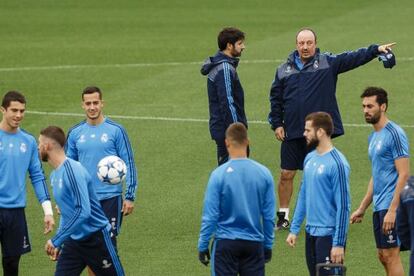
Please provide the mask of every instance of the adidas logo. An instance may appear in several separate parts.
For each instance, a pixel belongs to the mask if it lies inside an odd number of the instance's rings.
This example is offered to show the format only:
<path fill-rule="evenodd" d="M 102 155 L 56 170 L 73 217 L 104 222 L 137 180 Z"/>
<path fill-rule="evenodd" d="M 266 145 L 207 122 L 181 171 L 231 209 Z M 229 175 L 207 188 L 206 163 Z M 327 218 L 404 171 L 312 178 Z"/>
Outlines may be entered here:
<path fill-rule="evenodd" d="M 228 167 L 226 171 L 228 173 L 230 173 L 234 171 L 235 170 L 231 168 L 233 167 Z"/>

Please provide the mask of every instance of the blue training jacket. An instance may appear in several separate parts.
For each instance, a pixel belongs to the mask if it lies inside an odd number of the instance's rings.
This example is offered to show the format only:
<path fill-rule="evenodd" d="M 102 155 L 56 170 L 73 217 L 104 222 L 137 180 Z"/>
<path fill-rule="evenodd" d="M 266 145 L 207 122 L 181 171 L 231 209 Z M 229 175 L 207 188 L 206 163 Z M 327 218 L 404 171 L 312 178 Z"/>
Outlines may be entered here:
<path fill-rule="evenodd" d="M 295 55 L 297 55 L 297 51 L 292 52 L 288 57 L 287 62 L 278 67 L 270 92 L 270 96 L 271 110 L 269 114 L 268 119 L 273 130 L 281 126 L 285 127 L 286 141 L 303 137 L 304 127 L 304 119 L 310 113 L 318 111 L 323 111 L 327 112 L 332 116 L 334 124 L 334 132 L 333 137 L 343 135 L 344 131 L 335 94 L 338 74 L 343 73 L 365 64 L 372 60 L 379 54 L 378 49 L 378 45 L 372 45 L 367 48 L 362 48 L 356 51 L 346 52 L 336 55 L 328 53 L 320 53 L 318 48 L 313 59 L 306 63 L 300 71 L 295 64 Z"/>
<path fill-rule="evenodd" d="M 295 211 L 290 230 L 291 233 L 298 235 L 303 221 L 306 217 L 306 232 L 313 236 L 328 236 L 332 235 L 332 246 L 345 246 L 349 224 L 350 202 L 349 176 L 350 172 L 350 167 L 344 155 L 335 148 L 321 155 L 315 150 L 309 153 L 305 158 L 302 182 L 298 196 Z"/>
<path fill-rule="evenodd" d="M 118 156 L 125 161 L 127 168 L 125 196 L 126 200 L 134 201 L 138 183 L 137 176 L 137 170 L 135 164 L 132 147 L 125 129 L 119 124 L 106 117 L 100 125 L 90 125 L 85 120 L 70 129 L 65 147 L 66 153 L 68 157 L 80 162 L 88 171 L 92 177 L 92 181 L 95 185 L 96 192 L 99 200 L 103 200 L 117 196 L 122 195 L 122 185 L 109 185 L 100 181 L 97 175 L 97 165 L 102 158 L 110 155 L 114 155 Z"/>
<path fill-rule="evenodd" d="M 225 136 L 225 132 L 229 125 L 235 122 L 239 122 L 244 124 L 247 128 L 247 120 L 244 108 L 244 92 L 236 71 L 239 59 L 229 57 L 219 51 L 215 56 L 207 58 L 202 66 L 201 71 L 201 75 L 208 75 L 207 85 L 208 91 L 210 119 L 209 122 L 210 133 L 213 140 L 224 140 Z"/>
<path fill-rule="evenodd" d="M 265 167 L 257 162 L 247 158 L 230 159 L 230 160 L 213 171 L 210 177 L 205 196 L 201 227 L 198 245 L 199 251 L 204 251 L 208 249 L 210 239 L 214 234 L 214 239 L 244 240 L 262 242 L 265 248 L 271 249 L 274 241 L 274 226 L 276 201 L 275 196 L 273 178 L 269 170 Z"/>
<path fill-rule="evenodd" d="M 86 238 L 93 233 L 102 229 L 110 230 L 110 225 L 96 196 L 95 187 L 92 183 L 91 178 L 84 167 L 80 163 L 69 158 L 67 158 L 60 166 L 51 172 L 50 179 L 55 200 L 61 211 L 61 216 L 59 228 L 56 234 L 52 239 L 52 242 L 55 247 L 61 247 L 64 242 L 70 238 L 74 240 L 81 240 Z"/>
<path fill-rule="evenodd" d="M 0 208 L 22 208 L 26 207 L 26 201 L 27 194 L 26 181 L 27 171 L 29 173 L 32 184 L 37 197 L 40 203 L 50 199 L 50 198 L 37 147 L 36 139 L 30 134 L 19 128 L 16 133 L 10 133 L 0 129 L 0 169 L 1 173 L 0 178 Z"/>
<path fill-rule="evenodd" d="M 396 218 L 397 226 L 397 233 L 399 238 L 401 242 L 401 250 L 411 250 L 410 261 L 410 276 L 414 276 L 414 219 L 414 176 L 411 176 L 409 179 L 400 196 L 400 203 L 399 207 L 397 211 L 397 220 Z"/>

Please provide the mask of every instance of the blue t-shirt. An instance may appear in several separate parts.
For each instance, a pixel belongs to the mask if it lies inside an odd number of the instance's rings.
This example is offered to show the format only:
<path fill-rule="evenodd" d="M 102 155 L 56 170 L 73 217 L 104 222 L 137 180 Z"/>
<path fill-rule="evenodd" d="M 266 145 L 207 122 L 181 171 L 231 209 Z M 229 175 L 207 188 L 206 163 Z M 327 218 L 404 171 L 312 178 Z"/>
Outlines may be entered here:
<path fill-rule="evenodd" d="M 295 211 L 290 230 L 292 234 L 299 235 L 301 225 L 306 216 L 306 232 L 313 236 L 333 236 L 333 246 L 344 246 L 346 241 L 351 201 L 349 189 L 349 179 L 350 167 L 345 157 L 335 147 L 332 150 L 321 155 L 315 150 L 309 153 L 304 160 L 304 166 L 302 182 L 296 205 Z"/>
<path fill-rule="evenodd" d="M 373 190 L 373 199 L 374 211 L 386 210 L 390 206 L 394 193 L 398 177 L 398 173 L 395 166 L 395 160 L 409 157 L 409 149 L 408 140 L 403 129 L 390 120 L 380 131 L 376 131 L 371 134 L 368 139 L 369 146 L 368 149 L 369 157 L 372 164 Z"/>
<path fill-rule="evenodd" d="M 137 185 L 137 172 L 134 160 L 133 151 L 125 129 L 120 125 L 107 118 L 99 125 L 91 125 L 84 121 L 75 126 L 69 131 L 67 141 L 65 148 L 68 157 L 78 161 L 84 166 L 91 175 L 92 181 L 95 185 L 99 201 L 123 194 L 122 193 L 122 185 L 109 185 L 101 182 L 97 176 L 97 165 L 102 158 L 110 155 L 114 155 L 118 156 L 125 161 L 127 167 L 126 184 L 125 198 L 132 201 L 135 199 L 135 193 Z"/>
<path fill-rule="evenodd" d="M 212 236 L 216 239 L 228 239 L 233 240 L 237 239 L 263 242 L 265 248 L 272 248 L 274 237 L 274 231 L 275 209 L 276 202 L 274 188 L 273 178 L 269 170 L 262 165 L 248 158 L 243 158 L 239 159 L 232 159 L 214 170 L 210 177 L 205 195 L 200 234 L 198 245 L 199 251 L 205 251 L 208 247 L 209 242 Z"/>
<path fill-rule="evenodd" d="M 34 137 L 21 129 L 18 129 L 16 133 L 11 133 L 1 130 L 0 131 L 0 208 L 21 208 L 26 206 L 26 176 L 28 171 L 37 197 L 40 202 L 50 199 L 46 184 L 45 178 L 39 157 L 36 141 Z"/>
<path fill-rule="evenodd" d="M 51 173 L 50 178 L 51 185 L 53 189 L 53 194 L 56 202 L 59 207 L 61 215 L 59 228 L 56 235 L 52 238 L 52 242 L 55 247 L 60 247 L 69 237 L 74 240 L 80 240 L 99 230 L 106 228 L 110 230 L 110 224 L 103 212 L 102 208 L 97 198 L 94 185 L 91 185 L 91 177 L 80 163 L 71 159 L 67 158 L 62 164 Z"/>

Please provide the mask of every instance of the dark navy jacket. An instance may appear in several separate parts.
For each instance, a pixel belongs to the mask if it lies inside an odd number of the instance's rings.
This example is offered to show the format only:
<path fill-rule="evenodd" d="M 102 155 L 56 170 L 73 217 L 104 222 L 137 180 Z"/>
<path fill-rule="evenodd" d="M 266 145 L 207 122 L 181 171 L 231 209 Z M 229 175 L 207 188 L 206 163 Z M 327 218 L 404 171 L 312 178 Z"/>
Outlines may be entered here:
<path fill-rule="evenodd" d="M 305 118 L 309 113 L 320 111 L 328 112 L 332 116 L 334 124 L 334 132 L 333 137 L 344 134 L 344 131 L 335 94 L 338 74 L 348 71 L 365 64 L 372 60 L 379 54 L 378 49 L 378 45 L 372 45 L 367 48 L 362 48 L 356 51 L 343 53 L 338 55 L 334 55 L 329 53 L 320 53 L 318 48 L 313 59 L 306 63 L 300 71 L 295 64 L 295 55 L 297 51 L 292 52 L 285 63 L 278 67 L 270 92 L 271 109 L 268 119 L 273 130 L 282 125 L 285 129 L 286 140 L 289 140 L 303 137 Z"/>
<path fill-rule="evenodd" d="M 234 122 L 242 122 L 247 128 L 247 121 L 244 109 L 244 92 L 238 77 L 236 70 L 239 60 L 240 59 L 228 57 L 220 51 L 214 56 L 206 59 L 201 69 L 201 73 L 208 76 L 207 84 L 208 92 L 210 117 L 209 126 L 212 139 L 217 140 L 224 140 L 227 127 Z"/>
<path fill-rule="evenodd" d="M 400 195 L 400 204 L 397 213 L 397 233 L 399 238 L 401 242 L 401 250 L 411 250 L 410 261 L 410 276 L 414 276 L 414 213 L 414 176 L 411 176 L 408 181 L 406 185 Z"/>

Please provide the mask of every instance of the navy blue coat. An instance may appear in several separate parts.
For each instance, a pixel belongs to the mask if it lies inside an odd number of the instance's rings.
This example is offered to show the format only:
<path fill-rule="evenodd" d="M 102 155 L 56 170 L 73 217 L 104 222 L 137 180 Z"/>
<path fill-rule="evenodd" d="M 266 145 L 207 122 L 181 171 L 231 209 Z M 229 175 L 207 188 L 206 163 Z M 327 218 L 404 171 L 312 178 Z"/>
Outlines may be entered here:
<path fill-rule="evenodd" d="M 328 53 L 320 53 L 318 48 L 313 59 L 306 63 L 300 71 L 295 64 L 295 55 L 297 51 L 292 52 L 285 63 L 278 67 L 270 92 L 270 96 L 271 110 L 268 117 L 269 122 L 273 130 L 278 127 L 283 126 L 285 130 L 286 140 L 296 139 L 303 137 L 305 118 L 309 113 L 320 111 L 328 112 L 332 116 L 334 124 L 334 132 L 333 137 L 344 134 L 344 131 L 336 98 L 336 86 L 338 75 L 345 72 L 367 63 L 373 59 L 379 54 L 378 49 L 378 45 L 372 45 L 367 48 L 362 48 L 356 51 L 341 53 L 343 54 L 335 55 Z"/>
<path fill-rule="evenodd" d="M 225 132 L 229 125 L 235 122 L 242 122 L 247 128 L 247 121 L 244 109 L 244 92 L 236 71 L 239 59 L 229 57 L 219 51 L 215 56 L 207 58 L 202 66 L 201 71 L 202 75 L 208 75 L 207 86 L 208 90 L 209 108 L 210 116 L 209 123 L 210 133 L 213 140 L 224 140 L 225 136 Z"/>
<path fill-rule="evenodd" d="M 397 233 L 399 238 L 401 242 L 401 250 L 411 250 L 410 261 L 410 276 L 414 276 L 414 250 L 413 252 L 414 244 L 414 176 L 411 176 L 403 190 L 400 195 L 400 204 L 397 213 Z"/>

